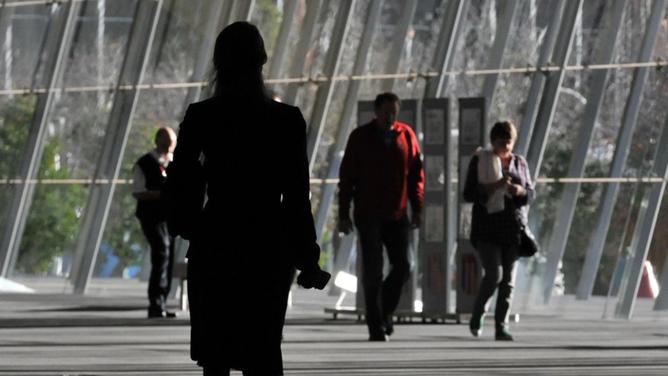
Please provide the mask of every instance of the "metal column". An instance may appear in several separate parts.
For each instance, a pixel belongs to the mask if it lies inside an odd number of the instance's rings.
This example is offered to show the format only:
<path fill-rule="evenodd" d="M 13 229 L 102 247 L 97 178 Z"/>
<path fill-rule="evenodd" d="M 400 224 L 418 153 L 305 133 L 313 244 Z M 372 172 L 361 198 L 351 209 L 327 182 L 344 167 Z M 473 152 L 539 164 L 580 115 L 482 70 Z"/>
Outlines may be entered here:
<path fill-rule="evenodd" d="M 654 165 L 652 170 L 653 175 L 663 179 L 662 183 L 655 183 L 645 194 L 642 200 L 631 244 L 632 257 L 627 265 L 619 292 L 619 297 L 615 313 L 615 317 L 628 319 L 632 316 L 643 271 L 644 264 L 648 254 L 666 185 L 666 179 L 668 179 L 668 143 L 668 115 L 667 117 L 655 153 Z"/>
<path fill-rule="evenodd" d="M 52 108 L 55 95 L 54 89 L 60 84 L 64 72 L 66 56 L 71 47 L 77 17 L 81 4 L 78 0 L 64 3 L 51 4 L 52 13 L 58 12 L 60 14 L 54 15 L 47 33 L 43 62 L 44 72 L 42 84 L 47 89 L 46 93 L 40 94 L 36 103 L 33 120 L 27 139 L 25 149 L 20 160 L 21 165 L 17 176 L 24 181 L 14 186 L 8 212 L 8 218 L 0 245 L 0 276 L 6 276 L 10 274 L 14 261 L 18 255 L 19 248 L 34 195 L 35 185 L 25 182 L 36 178 L 39 172 L 42 156 L 48 118 Z"/>
<path fill-rule="evenodd" d="M 659 294 L 655 301 L 654 310 L 657 311 L 664 310 L 668 310 L 668 257 L 666 257 L 664 261 L 663 270 L 662 268 L 660 287 Z M 664 125 L 664 132 L 666 132 L 667 125 Z M 668 117 L 667 122 L 668 124 Z"/>
<path fill-rule="evenodd" d="M 533 72 L 531 84 L 527 98 L 526 111 L 522 119 L 517 142 L 515 148 L 515 153 L 526 156 L 530 145 L 541 96 L 545 84 L 546 76 L 544 72 Z M 553 15 L 544 36 L 537 64 L 538 67 L 542 67 L 549 63 L 554 50 L 555 44 L 563 18 L 563 11 L 565 0 L 557 0 L 551 2 L 551 7 L 549 13 Z"/>
<path fill-rule="evenodd" d="M 390 51 L 390 55 L 386 62 L 384 72 L 390 74 L 399 73 L 398 71 L 404 49 L 407 34 L 413 20 L 417 6 L 417 0 L 405 0 L 404 5 L 399 22 L 396 27 L 394 37 Z M 393 90 L 395 79 L 388 79 L 383 82 L 383 91 L 390 92 Z"/>
<path fill-rule="evenodd" d="M 504 54 L 509 37 L 512 24 L 516 12 L 518 1 L 510 1 L 508 2 L 502 2 L 503 12 L 500 23 L 497 27 L 495 39 L 487 65 L 488 69 L 498 69 L 502 68 Z M 493 101 L 499 75 L 498 73 L 485 75 L 482 92 L 485 99 L 485 113 L 489 114 Z M 484 134 L 486 140 L 487 131 Z M 485 122 L 487 125 L 489 122 Z"/>
<path fill-rule="evenodd" d="M 462 20 L 465 16 L 469 4 L 469 0 L 452 0 L 448 2 L 440 30 L 432 67 L 439 75 L 427 81 L 424 94 L 424 98 L 435 98 L 442 97 L 449 78 L 446 72 L 451 68 L 453 61 L 458 38 L 463 24 Z"/>
<path fill-rule="evenodd" d="M 309 171 L 312 172 L 315 164 L 318 147 L 326 121 L 329 107 L 336 83 L 332 79 L 320 84 L 318 88 L 314 106 L 309 123 L 307 141 L 307 153 L 309 160 Z M 334 77 L 337 73 L 345 41 L 356 2 L 356 0 L 342 0 L 340 3 L 335 23 L 333 29 L 331 39 L 324 66 L 323 73 L 326 77 Z"/>
<path fill-rule="evenodd" d="M 555 46 L 552 61 L 561 68 L 555 72 L 553 71 L 548 73 L 533 133 L 527 159 L 531 173 L 537 177 L 539 176 L 541 164 L 551 125 L 558 100 L 561 84 L 566 73 L 565 68 L 568 64 L 574 33 L 577 18 L 582 8 L 582 0 L 568 0 L 563 15 L 563 20 Z"/>
<path fill-rule="evenodd" d="M 577 298 L 582 299 L 588 298 L 592 292 L 614 208 L 619 188 L 619 183 L 610 183 L 605 186 L 598 212 L 598 220 L 586 256 L 577 291 Z M 641 99 L 648 73 L 648 67 L 635 68 L 632 84 L 626 105 L 609 175 L 611 177 L 621 177 L 623 173 L 636 124 Z M 656 0 L 653 4 L 649 22 L 648 21 L 637 61 L 646 62 L 651 59 L 666 4 L 666 0 Z"/>
<path fill-rule="evenodd" d="M 270 61 L 268 73 L 270 79 L 282 77 L 284 60 L 287 50 L 287 45 L 289 38 L 291 28 L 297 8 L 297 0 L 285 0 L 280 30 L 276 41 Z"/>
<path fill-rule="evenodd" d="M 361 81 L 350 81 L 345 99 L 342 114 L 339 123 L 336 141 L 331 149 L 330 154 L 327 176 L 328 179 L 332 179 L 337 178 L 344 151 L 347 142 L 347 138 L 352 129 L 354 113 L 358 98 Z M 353 75 L 361 75 L 365 73 L 368 59 L 368 55 L 373 38 L 378 25 L 382 8 L 383 0 L 372 0 L 370 6 L 367 18 L 358 49 L 358 51 L 352 72 Z M 322 240 L 322 234 L 326 225 L 328 215 L 336 190 L 336 185 L 332 184 L 325 184 L 323 187 L 319 205 L 315 220 L 317 237 Z"/>
<path fill-rule="evenodd" d="M 108 126 L 97 167 L 95 179 L 109 179 L 109 183 L 92 186 L 75 251 L 72 279 L 75 293 L 84 294 L 94 270 L 95 263 L 105 226 L 115 187 L 115 180 L 118 176 L 138 97 L 139 90 L 135 87 L 129 90 L 117 90 L 114 99 L 114 103 L 110 114 Z M 118 85 L 137 85 L 142 81 L 154 38 L 162 0 L 144 0 L 138 2 L 128 42 L 125 59 L 120 73 Z"/>
<path fill-rule="evenodd" d="M 303 21 L 303 25 L 300 31 L 300 38 L 297 45 L 295 53 L 292 60 L 289 78 L 293 78 L 302 77 L 307 55 L 312 43 L 322 3 L 322 0 L 311 0 L 305 3 L 307 8 L 305 16 Z M 287 89 L 284 96 L 284 102 L 294 105 L 300 85 L 298 84 L 290 84 Z"/>
<path fill-rule="evenodd" d="M 563 256 L 569 235 L 580 189 L 580 183 L 574 183 L 565 185 L 555 221 L 555 227 L 551 235 L 547 250 L 547 261 L 544 286 L 544 301 L 549 302 L 560 262 Z M 587 154 L 594 132 L 597 117 L 604 97 L 608 74 L 608 70 L 596 70 L 591 72 L 590 87 L 590 94 L 585 109 L 574 152 L 571 159 L 567 177 L 582 177 L 584 173 Z M 615 43 L 623 18 L 626 1 L 622 0 L 615 0 L 612 4 L 612 11 L 606 28 L 600 32 L 598 47 L 595 63 L 600 64 L 609 64 L 613 62 L 615 47 Z"/>
<path fill-rule="evenodd" d="M 0 40 L 0 50 L 3 54 L 0 58 L 0 66 L 4 67 L 4 72 L 2 72 L 4 77 L 3 85 L 0 88 L 5 89 L 11 89 L 12 85 L 12 57 L 13 59 L 12 42 L 13 38 L 12 33 L 13 28 L 12 25 L 12 20 L 14 12 L 13 7 L 8 7 L 4 6 L 0 8 L 0 34 L 2 37 Z"/>

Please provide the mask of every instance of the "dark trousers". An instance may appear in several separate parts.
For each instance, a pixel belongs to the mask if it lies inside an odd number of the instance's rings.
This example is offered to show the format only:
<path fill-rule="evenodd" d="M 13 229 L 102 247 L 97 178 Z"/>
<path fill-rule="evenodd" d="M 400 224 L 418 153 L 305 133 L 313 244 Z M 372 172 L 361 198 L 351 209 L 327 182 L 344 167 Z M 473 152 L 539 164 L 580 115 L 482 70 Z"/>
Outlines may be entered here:
<path fill-rule="evenodd" d="M 140 223 L 144 234 L 150 246 L 151 255 L 151 270 L 148 287 L 149 312 L 159 312 L 165 309 L 166 305 L 167 297 L 171 288 L 172 273 L 174 258 L 174 239 L 169 235 L 166 221 L 153 221 L 140 219 Z"/>
<path fill-rule="evenodd" d="M 398 305 L 402 288 L 409 277 L 410 267 L 408 256 L 409 236 L 409 223 L 407 217 L 398 220 L 382 221 L 355 221 L 361 246 L 362 262 L 362 281 L 365 297 L 367 325 L 371 335 L 384 333 L 385 325 L 385 320 L 391 316 Z M 387 277 L 383 281 L 383 245 L 386 248 L 391 269 Z"/>
<path fill-rule="evenodd" d="M 517 251 L 516 247 L 502 246 L 487 242 L 479 241 L 477 247 L 481 262 L 484 270 L 484 274 L 474 306 L 473 313 L 473 320 L 479 319 L 485 312 L 487 303 L 490 298 L 498 288 L 495 312 L 495 320 L 497 331 L 507 326 L 508 316 L 515 276 L 515 268 L 517 257 Z"/>

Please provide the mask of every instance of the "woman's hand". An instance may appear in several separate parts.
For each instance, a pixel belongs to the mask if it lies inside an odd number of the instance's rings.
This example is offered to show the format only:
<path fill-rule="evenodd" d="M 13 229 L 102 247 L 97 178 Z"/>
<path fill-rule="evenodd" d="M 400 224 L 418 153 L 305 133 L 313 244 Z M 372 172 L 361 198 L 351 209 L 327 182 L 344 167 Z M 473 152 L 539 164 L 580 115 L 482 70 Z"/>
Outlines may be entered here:
<path fill-rule="evenodd" d="M 517 184 L 509 184 L 508 189 L 509 192 L 512 196 L 519 197 L 525 196 L 527 193 L 526 189 L 521 185 Z"/>
<path fill-rule="evenodd" d="M 493 183 L 485 184 L 481 184 L 484 188 L 485 194 L 489 195 L 493 194 L 496 190 L 504 188 L 510 188 L 511 184 L 511 178 L 507 176 L 506 176 Z"/>

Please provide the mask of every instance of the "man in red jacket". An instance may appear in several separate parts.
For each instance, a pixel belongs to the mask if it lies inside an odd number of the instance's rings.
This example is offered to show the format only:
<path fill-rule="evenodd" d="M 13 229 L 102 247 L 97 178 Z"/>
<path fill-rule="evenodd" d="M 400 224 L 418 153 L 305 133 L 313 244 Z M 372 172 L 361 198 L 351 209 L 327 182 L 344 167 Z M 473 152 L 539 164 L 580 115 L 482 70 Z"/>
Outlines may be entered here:
<path fill-rule="evenodd" d="M 353 230 L 353 222 L 350 217 L 350 203 L 354 201 L 354 221 L 360 241 L 363 267 L 362 281 L 365 297 L 367 324 L 371 341 L 386 341 L 393 332 L 392 315 L 398 304 L 402 287 L 409 277 L 410 267 L 408 256 L 409 230 L 420 226 L 424 194 L 424 176 L 418 140 L 410 126 L 396 120 L 400 107 L 400 99 L 391 92 L 377 95 L 374 104 L 376 118 L 372 121 L 351 132 L 340 169 L 339 196 L 339 231 L 348 234 Z M 383 282 L 383 245 L 387 250 L 391 271 Z M 407 207 L 410 200 L 413 215 L 408 220 Z"/>

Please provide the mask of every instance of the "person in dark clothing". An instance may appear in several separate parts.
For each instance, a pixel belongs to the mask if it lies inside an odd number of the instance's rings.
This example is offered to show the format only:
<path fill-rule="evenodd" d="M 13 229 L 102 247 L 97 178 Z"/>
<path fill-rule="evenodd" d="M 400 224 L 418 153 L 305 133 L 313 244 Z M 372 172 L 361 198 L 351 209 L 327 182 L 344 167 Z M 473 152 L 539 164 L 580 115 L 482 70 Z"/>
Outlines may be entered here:
<path fill-rule="evenodd" d="M 174 239 L 168 233 L 165 202 L 161 193 L 167 178 L 166 170 L 176 145 L 176 134 L 170 127 L 163 127 L 158 130 L 155 137 L 156 148 L 138 159 L 133 169 L 134 180 L 133 195 L 137 200 L 136 216 L 139 220 L 143 232 L 150 246 L 151 269 L 148 286 L 148 295 L 149 301 L 148 318 L 174 318 L 176 314 L 166 310 L 166 301 L 171 288 L 172 272 L 174 257 Z"/>
<path fill-rule="evenodd" d="M 366 315 L 370 341 L 386 341 L 393 332 L 392 315 L 398 304 L 402 287 L 409 277 L 410 269 L 408 254 L 410 228 L 417 228 L 420 224 L 424 195 L 424 174 L 418 141 L 411 127 L 396 120 L 400 105 L 399 97 L 392 93 L 384 93 L 377 96 L 375 103 L 375 119 L 353 131 L 350 135 L 340 169 L 339 196 L 339 230 L 347 234 L 353 230 L 353 222 L 350 217 L 350 204 L 354 201 L 354 224 L 359 235 L 362 257 L 362 279 L 365 297 Z M 383 282 L 383 244 L 386 248 L 391 270 Z M 407 216 L 407 207 L 410 200 L 412 215 L 410 222 Z"/>
<path fill-rule="evenodd" d="M 214 96 L 189 106 L 179 130 L 179 142 L 168 172 L 167 192 L 170 202 L 170 231 L 190 240 L 188 254 L 189 301 L 191 313 L 191 358 L 203 367 L 204 375 L 229 375 L 230 369 L 242 370 L 244 375 L 283 375 L 281 341 L 289 291 L 296 268 L 302 271 L 297 281 L 304 287 L 324 288 L 328 275 L 319 268 L 320 249 L 317 243 L 309 198 L 309 175 L 306 148 L 306 123 L 299 109 L 271 100 L 265 93 L 261 71 L 267 59 L 262 38 L 257 28 L 248 22 L 236 22 L 225 28 L 216 39 L 213 62 L 217 73 Z"/>
<path fill-rule="evenodd" d="M 508 314 L 511 301 L 518 247 L 521 239 L 521 232 L 527 225 L 528 206 L 536 197 L 527 162 L 524 157 L 512 153 L 517 136 L 515 126 L 509 121 L 495 123 L 490 134 L 492 150 L 478 150 L 471 160 L 469 165 L 463 194 L 465 201 L 473 203 L 470 241 L 478 252 L 484 271 L 484 276 L 474 306 L 469 326 L 473 336 L 477 337 L 481 335 L 484 315 L 488 301 L 498 287 L 495 313 L 495 339 L 500 340 L 512 341 L 513 337 L 508 330 Z"/>

